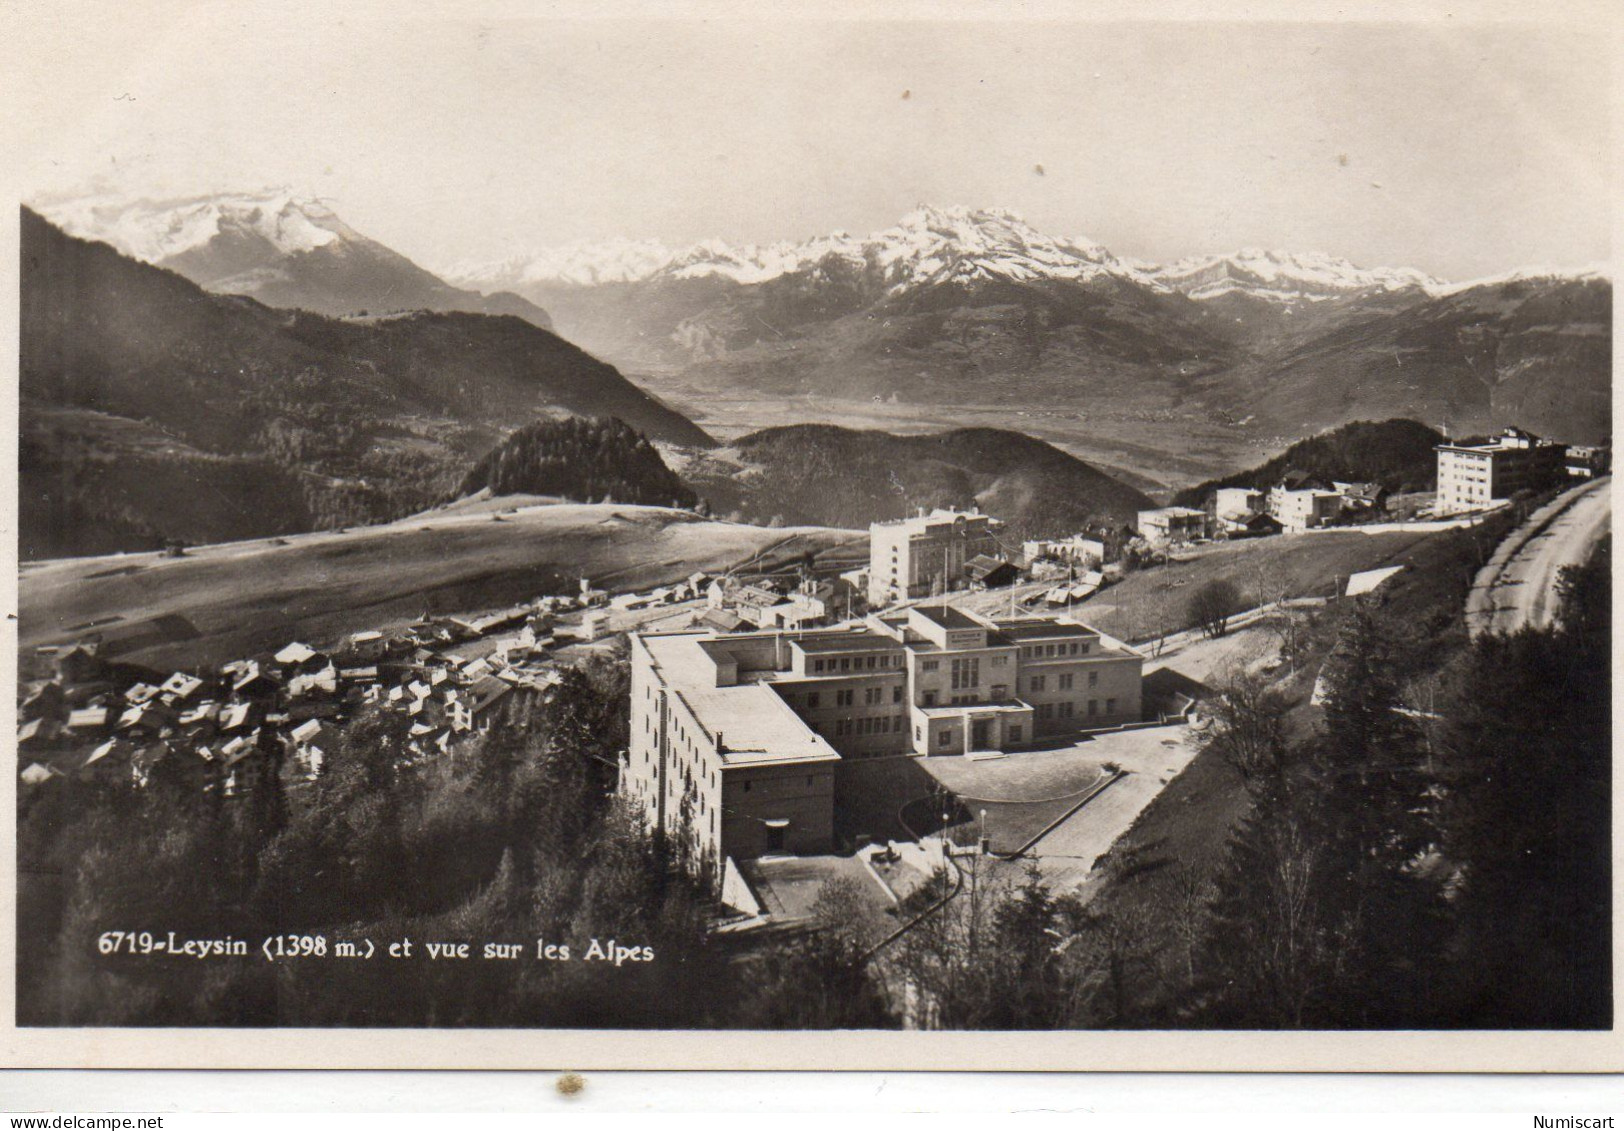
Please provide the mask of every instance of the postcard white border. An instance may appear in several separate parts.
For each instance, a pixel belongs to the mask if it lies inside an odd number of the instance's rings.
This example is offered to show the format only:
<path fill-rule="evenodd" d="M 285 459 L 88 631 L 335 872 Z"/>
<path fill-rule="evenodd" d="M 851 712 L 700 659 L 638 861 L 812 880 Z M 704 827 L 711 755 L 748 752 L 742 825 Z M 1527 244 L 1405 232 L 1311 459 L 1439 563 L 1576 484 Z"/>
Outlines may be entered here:
<path fill-rule="evenodd" d="M 1624 1039 L 1616 1025 L 1612 1032 L 1039 1032 L 997 1033 L 500 1030 L 413 1030 L 19 1029 L 14 1026 L 15 970 L 16 750 L 8 741 L 0 772 L 0 1057 L 7 1067 L 186 1069 L 752 1070 L 1133 1072 L 1582 1073 L 1624 1071 Z M 1376 0 L 1152 0 L 1085 3 L 1045 0 L 1000 5 L 966 0 L 838 0 L 813 6 L 708 0 L 666 5 L 653 0 L 617 0 L 522 3 L 511 0 L 435 0 L 390 4 L 359 0 L 345 10 L 385 10 L 407 19 L 476 12 L 500 18 L 602 17 L 916 19 L 1316 21 L 1343 20 L 1449 25 L 1466 22 L 1579 24 L 1621 45 L 1624 19 L 1608 0 L 1570 0 L 1533 6 L 1517 0 L 1467 2 Z M 0 677 L 13 687 L 16 676 L 17 261 L 17 228 L 8 220 L 0 230 L 0 374 L 7 378 L 0 407 L 8 486 L 0 513 L 7 564 L 0 575 L 8 616 L 0 643 Z M 118 6 L 75 0 L 14 0 L 3 15 L 0 54 L 12 57 L 0 71 L 35 79 L 49 70 L 30 54 L 29 26 L 65 20 L 122 21 L 131 31 L 129 51 L 137 50 L 141 31 L 170 26 L 187 12 L 218 5 L 201 0 L 129 0 Z M 1617 925 L 1624 875 L 1617 809 L 1621 774 L 1614 760 L 1614 1001 L 1624 951 Z M 0 117 L 0 152 L 16 154 L 41 143 L 33 124 Z M 14 694 L 0 699 L 0 735 L 15 735 Z M 1617 130 L 1623 64 L 1614 76 L 1611 108 Z M 6 185 L 12 174 L 0 168 L 0 190 L 14 187 L 19 202 L 27 187 Z M 311 0 L 290 0 L 283 8 L 325 9 Z M 1621 246 L 1620 211 L 1614 210 L 1614 248 Z M 1614 685 L 1615 725 L 1621 696 Z M 1622 351 L 1615 335 L 1615 373 Z"/>

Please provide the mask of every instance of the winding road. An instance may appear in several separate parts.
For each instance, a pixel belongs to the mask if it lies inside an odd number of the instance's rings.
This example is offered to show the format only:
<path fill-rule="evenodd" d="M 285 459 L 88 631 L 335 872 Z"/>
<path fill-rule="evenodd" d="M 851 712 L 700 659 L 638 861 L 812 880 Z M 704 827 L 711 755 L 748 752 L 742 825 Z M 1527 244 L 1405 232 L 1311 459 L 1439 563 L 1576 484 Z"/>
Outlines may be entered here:
<path fill-rule="evenodd" d="M 1473 637 L 1486 632 L 1513 632 L 1524 627 L 1544 628 L 1552 624 L 1558 609 L 1557 581 L 1562 567 L 1584 563 L 1598 541 L 1610 531 L 1610 477 L 1603 477 L 1566 492 L 1542 508 L 1505 539 L 1488 564 L 1477 575 L 1467 601 L 1467 623 Z"/>

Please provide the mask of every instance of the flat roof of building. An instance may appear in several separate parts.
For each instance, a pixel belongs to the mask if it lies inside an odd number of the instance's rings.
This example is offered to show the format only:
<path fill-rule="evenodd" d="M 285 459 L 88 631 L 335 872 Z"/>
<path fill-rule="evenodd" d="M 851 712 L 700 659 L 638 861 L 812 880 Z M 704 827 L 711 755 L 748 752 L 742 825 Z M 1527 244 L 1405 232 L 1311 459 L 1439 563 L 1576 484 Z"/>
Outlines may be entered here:
<path fill-rule="evenodd" d="M 942 627 L 950 629 L 986 629 L 986 625 L 972 618 L 956 607 L 935 607 L 913 606 L 911 611 Z"/>
<path fill-rule="evenodd" d="M 1165 507 L 1139 511 L 1138 516 L 1141 522 L 1148 516 L 1183 517 L 1205 517 L 1205 511 L 1192 508 L 1177 506 Z"/>
<path fill-rule="evenodd" d="M 649 653 L 666 686 L 675 691 L 710 736 L 720 736 L 724 766 L 838 761 L 839 754 L 799 718 L 767 681 L 754 680 L 724 687 L 705 686 L 692 675 L 713 669 L 700 646 L 702 642 L 718 638 L 706 631 L 640 635 L 636 637 Z"/>
<path fill-rule="evenodd" d="M 851 633 L 840 636 L 825 636 L 801 638 L 792 637 L 790 642 L 808 653 L 887 651 L 901 650 L 903 646 L 901 642 L 877 632 L 868 631 L 861 633 Z"/>
<path fill-rule="evenodd" d="M 1099 633 L 1088 626 L 1078 623 L 1070 623 L 1047 618 L 1035 618 L 1028 620 L 1003 620 L 995 622 L 998 630 L 1013 640 L 1040 639 L 1080 636 L 1098 637 Z"/>
<path fill-rule="evenodd" d="M 678 688 L 678 692 L 713 739 L 719 736 L 722 747 L 721 757 L 725 766 L 839 761 L 839 754 L 811 729 L 791 709 L 768 683 L 750 683 L 720 688 Z"/>

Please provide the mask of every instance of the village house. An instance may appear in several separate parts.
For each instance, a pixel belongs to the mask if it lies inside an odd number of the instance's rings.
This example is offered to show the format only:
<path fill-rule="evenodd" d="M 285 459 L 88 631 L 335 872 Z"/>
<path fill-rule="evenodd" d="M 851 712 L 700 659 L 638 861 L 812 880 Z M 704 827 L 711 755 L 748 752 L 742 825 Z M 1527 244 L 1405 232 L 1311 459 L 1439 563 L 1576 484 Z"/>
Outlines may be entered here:
<path fill-rule="evenodd" d="M 1343 512 L 1368 512 L 1385 510 L 1389 493 L 1381 484 L 1373 482 L 1353 482 L 1333 481 L 1332 488 L 1341 496 Z"/>
<path fill-rule="evenodd" d="M 1030 540 L 1023 543 L 1023 557 L 1028 566 L 1042 560 L 1051 560 L 1095 568 L 1107 562 L 1107 545 L 1105 540 L 1078 534 L 1065 539 Z"/>
<path fill-rule="evenodd" d="M 1013 584 L 1020 579 L 1020 570 L 1009 562 L 997 557 L 983 554 L 973 558 L 965 565 L 965 575 L 972 588 L 1000 588 Z"/>
<path fill-rule="evenodd" d="M 1187 507 L 1172 506 L 1137 512 L 1136 529 L 1139 536 L 1152 546 L 1159 547 L 1202 540 L 1210 536 L 1206 511 Z"/>

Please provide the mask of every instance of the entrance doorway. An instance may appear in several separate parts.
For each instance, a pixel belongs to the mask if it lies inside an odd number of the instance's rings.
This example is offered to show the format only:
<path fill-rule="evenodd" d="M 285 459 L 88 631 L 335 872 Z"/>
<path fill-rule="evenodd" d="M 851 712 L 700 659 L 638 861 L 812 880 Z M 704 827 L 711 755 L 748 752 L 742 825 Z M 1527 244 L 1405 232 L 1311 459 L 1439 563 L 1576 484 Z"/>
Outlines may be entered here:
<path fill-rule="evenodd" d="M 767 840 L 767 851 L 771 853 L 782 853 L 785 849 L 786 832 L 790 821 L 784 819 L 773 819 L 765 821 Z"/>
<path fill-rule="evenodd" d="M 992 719 L 978 719 L 972 721 L 970 749 L 978 751 L 992 748 Z"/>

